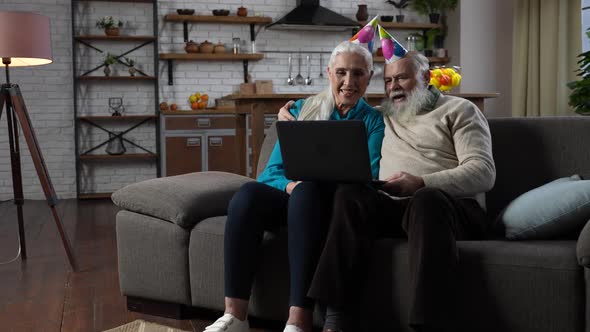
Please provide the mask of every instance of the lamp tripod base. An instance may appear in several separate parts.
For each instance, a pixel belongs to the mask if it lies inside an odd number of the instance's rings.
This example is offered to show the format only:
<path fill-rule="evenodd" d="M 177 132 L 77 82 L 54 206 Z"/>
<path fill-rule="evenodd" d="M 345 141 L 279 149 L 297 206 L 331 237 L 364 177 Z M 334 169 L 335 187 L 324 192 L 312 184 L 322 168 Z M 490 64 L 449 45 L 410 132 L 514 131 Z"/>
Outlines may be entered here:
<path fill-rule="evenodd" d="M 23 214 L 22 207 L 24 203 L 20 157 L 18 124 L 20 123 L 27 145 L 48 204 L 51 210 L 53 217 L 61 238 L 68 260 L 73 271 L 77 271 L 77 265 L 73 255 L 70 243 L 62 224 L 56 208 L 58 200 L 47 169 L 29 116 L 21 93 L 18 85 L 12 84 L 3 84 L 0 89 L 0 118 L 5 105 L 6 105 L 6 116 L 8 124 L 9 139 L 13 185 L 14 202 L 17 207 L 17 214 L 19 230 L 19 238 L 21 245 L 21 257 L 24 261 L 27 258 L 24 231 Z"/>

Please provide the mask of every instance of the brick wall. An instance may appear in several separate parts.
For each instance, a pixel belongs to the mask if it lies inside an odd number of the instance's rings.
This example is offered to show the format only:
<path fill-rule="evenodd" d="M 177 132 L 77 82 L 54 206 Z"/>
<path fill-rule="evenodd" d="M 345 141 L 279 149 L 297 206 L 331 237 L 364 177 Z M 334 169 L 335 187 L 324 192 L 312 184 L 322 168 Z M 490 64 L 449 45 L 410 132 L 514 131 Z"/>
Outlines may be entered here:
<path fill-rule="evenodd" d="M 32 11 L 51 17 L 54 63 L 39 67 L 11 69 L 11 82 L 20 84 L 54 186 L 60 198 L 76 197 L 73 101 L 71 8 L 70 0 L 5 0 L 0 3 L 0 10 Z M 286 86 L 288 53 L 276 53 L 272 51 L 290 51 L 296 57 L 300 50 L 304 59 L 306 52 L 324 52 L 324 65 L 326 65 L 330 50 L 338 43 L 351 37 L 347 32 L 307 32 L 261 30 L 257 37 L 257 52 L 265 52 L 265 60 L 250 63 L 250 71 L 253 79 L 272 79 L 276 92 L 317 92 L 327 84 L 327 80 L 319 78 L 319 53 L 312 54 L 312 86 Z M 233 92 L 243 80 L 242 62 L 207 63 L 203 62 L 177 61 L 174 65 L 174 86 L 167 85 L 167 63 L 160 62 L 159 101 L 176 102 L 182 108 L 188 107 L 187 97 L 197 91 L 209 93 L 211 100 Z M 183 52 L 182 24 L 163 22 L 162 16 L 179 8 L 194 8 L 198 14 L 209 14 L 212 9 L 229 9 L 234 13 L 241 4 L 249 9 L 249 15 L 259 14 L 277 19 L 295 7 L 296 0 L 158 1 L 159 46 L 160 52 Z M 82 84 L 78 92 L 83 101 L 79 106 L 82 114 L 96 115 L 107 114 L 108 97 L 123 97 L 127 114 L 144 114 L 154 109 L 153 88 L 149 83 L 134 84 L 124 83 L 110 84 Z M 151 4 L 94 2 L 81 4 L 76 10 L 77 20 L 88 22 L 78 27 L 76 33 L 102 34 L 100 30 L 93 26 L 98 18 L 109 14 L 124 21 L 123 34 L 151 34 Z M 147 163 L 120 163 L 111 165 L 85 168 L 83 184 L 86 190 L 100 192 L 117 190 L 121 186 L 157 176 L 155 165 Z M 244 46 L 249 49 L 249 27 L 239 25 L 193 24 L 189 26 L 189 38 L 199 43 L 205 40 L 230 44 L 234 36 L 248 41 Z M 5 117 L 0 122 L 0 200 L 12 198 L 12 186 Z M 21 146 L 25 197 L 41 199 L 43 195 L 31 160 L 23 141 Z M 321 5 L 353 19 L 357 9 L 357 1 L 321 0 Z M 154 128 L 148 126 L 129 135 L 129 139 L 155 151 Z M 149 73 L 152 69 L 151 48 L 146 47 L 129 55 L 137 61 L 139 68 Z M 369 15 L 395 15 L 394 8 L 382 0 L 368 0 Z M 88 49 L 82 49 L 80 60 L 82 69 L 91 69 L 101 61 L 101 55 Z M 106 138 L 105 133 L 85 127 L 82 148 Z M 377 66 L 375 76 L 370 85 L 369 92 L 382 92 L 381 66 Z M 117 54 L 125 45 L 107 43 L 99 45 Z M 410 21 L 423 21 L 427 19 L 406 11 L 406 19 Z M 401 42 L 409 32 L 398 31 L 395 35 Z M 295 61 L 293 76 L 297 74 L 297 62 Z M 306 76 L 305 65 L 302 65 L 302 75 Z M 0 77 L 4 78 L 4 70 L 0 69 Z M 128 152 L 134 151 L 127 143 Z M 125 70 L 122 66 L 114 70 Z M 122 130 L 124 126 L 113 128 Z"/>

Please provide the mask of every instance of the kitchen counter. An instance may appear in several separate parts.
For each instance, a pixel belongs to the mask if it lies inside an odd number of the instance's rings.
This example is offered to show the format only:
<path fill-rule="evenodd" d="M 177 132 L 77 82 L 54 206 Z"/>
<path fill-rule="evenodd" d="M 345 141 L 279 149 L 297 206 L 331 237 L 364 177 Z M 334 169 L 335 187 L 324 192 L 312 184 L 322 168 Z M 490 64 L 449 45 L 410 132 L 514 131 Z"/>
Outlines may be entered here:
<path fill-rule="evenodd" d="M 235 114 L 245 116 L 251 114 L 251 126 L 252 136 L 251 147 L 252 151 L 251 166 L 252 172 L 251 176 L 255 177 L 257 173 L 257 166 L 259 154 L 264 137 L 264 114 L 276 114 L 283 105 L 290 100 L 295 100 L 309 97 L 315 93 L 275 93 L 271 94 L 259 94 L 247 95 L 233 94 L 222 97 L 224 99 L 234 100 L 236 104 Z M 447 93 L 450 95 L 462 97 L 471 101 L 484 113 L 484 100 L 488 98 L 495 98 L 500 95 L 497 93 Z M 385 94 L 367 94 L 368 103 L 374 106 L 380 104 Z"/>

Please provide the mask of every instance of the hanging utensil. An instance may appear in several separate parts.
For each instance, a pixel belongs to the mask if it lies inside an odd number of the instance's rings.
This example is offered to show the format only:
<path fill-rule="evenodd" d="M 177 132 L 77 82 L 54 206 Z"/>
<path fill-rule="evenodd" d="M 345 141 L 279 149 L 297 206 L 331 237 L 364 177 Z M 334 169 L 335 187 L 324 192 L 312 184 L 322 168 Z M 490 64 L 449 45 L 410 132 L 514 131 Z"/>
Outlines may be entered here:
<path fill-rule="evenodd" d="M 301 74 L 301 66 L 302 60 L 301 51 L 299 51 L 298 58 L 298 74 L 295 78 L 295 83 L 298 85 L 302 85 L 306 82 Z"/>
<path fill-rule="evenodd" d="M 308 55 L 306 56 L 307 68 L 307 78 L 305 78 L 305 85 L 310 85 L 312 84 L 312 80 L 310 76 L 311 68 L 310 55 Z"/>
<path fill-rule="evenodd" d="M 320 57 L 319 62 L 320 71 L 319 78 L 323 78 L 324 77 L 323 74 L 324 69 L 323 66 L 323 55 L 324 54 L 320 53 Z"/>
<path fill-rule="evenodd" d="M 292 56 L 293 55 L 289 54 L 288 61 L 288 73 L 287 84 L 290 85 L 294 85 L 294 80 L 292 77 Z"/>

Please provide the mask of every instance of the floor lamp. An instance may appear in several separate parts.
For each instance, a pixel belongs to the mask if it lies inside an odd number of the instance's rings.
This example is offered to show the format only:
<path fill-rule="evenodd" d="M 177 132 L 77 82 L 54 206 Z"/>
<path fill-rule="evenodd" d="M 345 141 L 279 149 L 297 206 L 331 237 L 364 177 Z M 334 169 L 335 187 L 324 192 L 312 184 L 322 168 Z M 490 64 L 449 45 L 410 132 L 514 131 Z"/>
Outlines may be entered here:
<path fill-rule="evenodd" d="M 27 259 L 23 219 L 23 206 L 24 200 L 22 182 L 19 141 L 19 123 L 31 155 L 36 171 L 59 233 L 71 267 L 75 272 L 77 268 L 69 240 L 60 220 L 56 207 L 58 199 L 52 184 L 28 113 L 18 85 L 10 83 L 9 67 L 45 65 L 52 62 L 50 26 L 49 17 L 25 12 L 14 12 L 0 11 L 0 57 L 5 66 L 6 82 L 0 86 L 0 118 L 5 105 L 8 129 L 13 186 L 14 202 L 17 208 L 17 213 L 21 254 L 23 260 Z"/>

